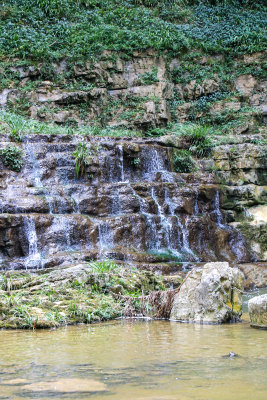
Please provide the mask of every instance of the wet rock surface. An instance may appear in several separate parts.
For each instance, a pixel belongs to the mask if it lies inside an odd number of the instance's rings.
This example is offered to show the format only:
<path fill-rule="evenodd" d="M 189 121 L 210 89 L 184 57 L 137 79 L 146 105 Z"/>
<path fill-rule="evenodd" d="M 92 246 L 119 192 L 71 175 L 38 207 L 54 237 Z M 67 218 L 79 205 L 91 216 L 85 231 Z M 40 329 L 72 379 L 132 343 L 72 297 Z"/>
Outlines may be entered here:
<path fill-rule="evenodd" d="M 267 329 L 267 294 L 262 294 L 264 295 L 254 297 L 253 299 L 249 300 L 248 305 L 250 320 L 250 325 L 255 328 L 263 329 Z"/>
<path fill-rule="evenodd" d="M 203 269 L 196 269 L 189 273 L 180 288 L 177 295 L 175 296 L 173 306 L 171 312 L 170 319 L 182 322 L 207 323 L 213 323 L 218 324 L 238 320 L 242 313 L 242 306 L 243 274 L 236 268 L 231 268 L 227 262 L 216 262 L 214 263 L 208 263 L 204 265 Z"/>
<path fill-rule="evenodd" d="M 147 264 L 150 270 L 159 270 L 166 267 L 165 263 L 170 263 L 167 274 L 174 273 L 181 269 L 181 263 L 223 260 L 241 263 L 255 261 L 255 256 L 238 230 L 227 224 L 221 206 L 222 199 L 220 188 L 216 183 L 216 177 L 211 172 L 204 169 L 191 173 L 178 173 L 174 171 L 172 159 L 174 149 L 173 145 L 166 144 L 164 139 L 82 138 L 78 136 L 29 135 L 24 137 L 22 144 L 24 152 L 24 167 L 20 173 L 13 172 L 3 167 L 0 178 L 1 189 L 0 200 L 0 251 L 1 269 L 46 268 L 93 259 L 108 258 L 123 262 L 141 265 Z M 75 174 L 75 160 L 73 153 L 79 143 L 83 143 L 91 149 L 93 154 L 83 176 L 77 178 Z M 1 138 L 1 147 L 10 142 L 4 134 Z"/>

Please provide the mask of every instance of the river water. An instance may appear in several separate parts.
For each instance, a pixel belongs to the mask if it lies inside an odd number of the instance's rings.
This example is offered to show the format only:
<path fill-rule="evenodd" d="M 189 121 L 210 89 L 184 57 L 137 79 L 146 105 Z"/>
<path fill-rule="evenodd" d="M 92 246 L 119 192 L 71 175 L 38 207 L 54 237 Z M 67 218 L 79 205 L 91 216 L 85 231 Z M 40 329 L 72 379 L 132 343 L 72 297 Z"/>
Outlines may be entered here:
<path fill-rule="evenodd" d="M 123 320 L 93 325 L 69 327 L 53 330 L 27 331 L 0 331 L 0 399 L 62 399 L 159 400 L 223 400 L 227 399 L 242 400 L 262 400 L 267 398 L 267 332 L 250 328 L 248 322 L 220 326 L 183 324 L 166 321 Z M 237 357 L 231 358 L 227 356 L 230 351 L 237 353 Z"/>

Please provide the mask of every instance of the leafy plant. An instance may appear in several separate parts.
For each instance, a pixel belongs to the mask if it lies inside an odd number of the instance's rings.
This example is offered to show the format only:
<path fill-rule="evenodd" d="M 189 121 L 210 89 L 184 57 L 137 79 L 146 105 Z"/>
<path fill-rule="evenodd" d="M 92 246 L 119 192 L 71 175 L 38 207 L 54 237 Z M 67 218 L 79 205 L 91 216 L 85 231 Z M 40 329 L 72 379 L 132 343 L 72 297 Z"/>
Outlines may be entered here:
<path fill-rule="evenodd" d="M 135 168 L 141 167 L 140 166 L 141 161 L 139 157 L 135 157 L 134 159 L 133 157 L 132 164 L 134 167 Z"/>
<path fill-rule="evenodd" d="M 101 54 L 104 50 L 121 51 L 125 54 L 131 54 L 136 50 L 152 48 L 158 50 L 166 50 L 178 53 L 187 49 L 198 49 L 212 53 L 237 54 L 264 50 L 266 46 L 266 34 L 265 30 L 266 22 L 264 1 L 249 2 L 225 1 L 201 2 L 197 1 L 113 0 L 24 0 L 17 1 L 7 0 L 2 4 L 0 24 L 1 43 L 0 50 L 3 57 L 43 60 L 60 60 L 66 57 L 70 60 L 80 60 Z M 180 18 L 189 18 L 189 23 L 184 24 L 178 23 Z"/>
<path fill-rule="evenodd" d="M 196 170 L 196 165 L 194 161 L 191 156 L 190 152 L 187 150 L 176 150 L 174 151 L 173 160 L 173 164 L 175 172 L 182 173 L 188 173 L 192 172 Z"/>
<path fill-rule="evenodd" d="M 158 69 L 155 67 L 153 67 L 151 72 L 147 72 L 139 76 L 139 79 L 143 85 L 149 85 L 153 83 L 158 82 L 159 80 L 157 76 L 158 72 Z"/>
<path fill-rule="evenodd" d="M 75 168 L 75 173 L 77 178 L 78 178 L 84 174 L 86 166 L 90 165 L 93 154 L 92 148 L 89 148 L 86 142 L 80 142 L 77 146 L 75 151 L 72 156 L 74 156 L 76 161 Z"/>
<path fill-rule="evenodd" d="M 19 305 L 21 302 L 21 295 L 20 295 L 16 293 L 11 293 L 13 294 L 5 294 L 1 295 L 4 296 L 6 303 L 7 307 L 10 307 L 15 305 Z"/>
<path fill-rule="evenodd" d="M 19 172 L 24 164 L 22 158 L 23 154 L 22 150 L 18 147 L 10 145 L 0 151 L 1 157 L 2 155 L 4 165 L 10 169 L 14 171 Z"/>

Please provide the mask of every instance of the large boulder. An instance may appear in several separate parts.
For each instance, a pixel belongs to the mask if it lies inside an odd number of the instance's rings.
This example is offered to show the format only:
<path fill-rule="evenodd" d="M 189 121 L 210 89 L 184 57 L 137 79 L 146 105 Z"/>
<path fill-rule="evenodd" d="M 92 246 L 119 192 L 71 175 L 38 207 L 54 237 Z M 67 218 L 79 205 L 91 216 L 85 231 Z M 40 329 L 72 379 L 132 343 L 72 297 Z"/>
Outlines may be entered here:
<path fill-rule="evenodd" d="M 203 269 L 195 269 L 186 278 L 175 298 L 171 312 L 170 319 L 182 322 L 209 323 L 213 323 L 218 324 L 238 320 L 242 313 L 242 295 L 244 276 L 237 268 L 231 268 L 227 262 L 212 262 L 204 265 Z"/>
<path fill-rule="evenodd" d="M 250 318 L 250 324 L 251 326 L 256 328 L 267 329 L 267 294 L 265 294 L 253 298 L 248 302 L 248 306 Z"/>

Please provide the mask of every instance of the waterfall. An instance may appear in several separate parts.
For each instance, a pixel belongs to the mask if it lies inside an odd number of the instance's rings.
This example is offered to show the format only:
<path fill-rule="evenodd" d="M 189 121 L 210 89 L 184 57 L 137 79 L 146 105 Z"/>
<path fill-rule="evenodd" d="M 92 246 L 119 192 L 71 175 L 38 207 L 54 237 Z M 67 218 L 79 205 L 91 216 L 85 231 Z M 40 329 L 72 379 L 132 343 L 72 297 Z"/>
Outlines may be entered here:
<path fill-rule="evenodd" d="M 116 215 L 120 213 L 121 211 L 121 204 L 119 194 L 119 192 L 117 188 L 115 188 L 113 192 L 112 201 L 111 209 L 111 213 L 112 215 Z"/>
<path fill-rule="evenodd" d="M 40 166 L 36 158 L 34 151 L 34 144 L 29 142 L 26 142 L 25 151 L 27 153 L 27 157 L 31 166 L 31 174 L 33 181 L 34 186 L 43 188 L 43 186 L 41 180 L 41 171 Z"/>
<path fill-rule="evenodd" d="M 56 236 L 62 237 L 64 242 L 64 250 L 66 245 L 68 251 L 71 247 L 71 228 L 72 228 L 67 219 L 64 215 L 55 215 L 54 217 L 53 224 L 55 225 L 56 231 L 59 234 Z"/>
<path fill-rule="evenodd" d="M 216 222 L 218 226 L 218 227 L 223 228 L 226 226 L 223 223 L 223 218 L 222 214 L 220 210 L 220 206 L 219 191 L 217 190 L 215 194 L 214 203 L 214 211 L 216 218 Z"/>
<path fill-rule="evenodd" d="M 170 212 L 173 217 L 175 217 L 176 221 L 177 221 L 177 225 L 179 229 L 177 233 L 178 233 L 180 229 L 182 237 L 182 244 L 181 248 L 182 252 L 183 252 L 190 255 L 194 258 L 195 261 L 199 261 L 198 257 L 197 257 L 191 249 L 189 244 L 188 235 L 189 235 L 188 228 L 188 219 L 186 218 L 184 226 L 182 223 L 179 217 L 175 214 L 174 205 L 174 204 L 169 195 L 168 189 L 166 187 L 165 189 L 165 201 L 169 206 Z M 180 241 L 180 239 L 178 236 L 178 241 Z"/>
<path fill-rule="evenodd" d="M 27 141 L 23 147 L 27 155 L 27 158 L 29 162 L 30 166 L 30 175 L 32 179 L 34 187 L 39 188 L 41 188 L 43 193 L 42 193 L 47 201 L 49 209 L 49 213 L 52 214 L 54 213 L 54 199 L 52 195 L 51 194 L 47 194 L 48 192 L 47 188 L 44 186 L 41 180 L 42 173 L 41 172 L 41 168 L 35 154 L 35 144 Z"/>
<path fill-rule="evenodd" d="M 27 263 L 26 265 L 30 267 L 35 267 L 40 265 L 40 263 L 41 257 L 39 251 L 38 253 L 37 235 L 36 231 L 34 218 L 32 216 L 30 217 L 25 217 L 24 222 L 24 228 L 25 232 L 28 242 L 28 258 Z"/>
<path fill-rule="evenodd" d="M 109 249 L 113 247 L 113 235 L 111 230 L 110 227 L 107 222 L 103 221 L 102 220 L 98 226 L 98 246 L 100 250 L 104 250 Z"/>
<path fill-rule="evenodd" d="M 121 175 L 120 181 L 123 182 L 125 179 L 124 175 L 124 171 L 123 154 L 123 147 L 124 146 L 120 145 L 118 147 L 119 149 L 120 158 L 119 156 L 120 175 Z"/>
<path fill-rule="evenodd" d="M 219 228 L 229 233 L 229 245 L 238 262 L 243 262 L 246 246 L 246 244 L 243 237 L 240 232 L 236 229 L 224 223 L 223 218 L 223 216 L 220 210 L 220 204 L 219 191 L 217 190 L 215 194 L 214 203 L 214 211 L 216 218 L 216 223 Z"/>
<path fill-rule="evenodd" d="M 128 185 L 128 186 L 136 199 L 137 198 L 139 203 L 140 209 L 140 213 L 144 216 L 146 221 L 146 225 L 149 231 L 149 233 L 146 239 L 147 245 L 147 247 L 151 250 L 159 250 L 161 246 L 160 239 L 157 233 L 157 228 L 154 216 L 147 212 L 147 204 L 143 198 L 137 194 L 135 190 L 133 189 L 131 185 Z"/>
<path fill-rule="evenodd" d="M 1 213 L 10 213 L 8 212 L 16 213 L 18 212 L 18 208 L 15 201 L 17 194 L 17 188 L 10 184 L 10 182 L 14 179 L 11 177 L 7 177 L 6 180 L 6 189 L 4 194 L 3 192 L 3 197 L 1 196 L 3 200 L 2 199 L 1 206 Z"/>
<path fill-rule="evenodd" d="M 147 150 L 145 158 L 144 167 L 145 167 L 144 178 L 151 182 L 154 180 L 156 173 L 161 172 L 166 172 L 164 163 L 163 159 L 159 156 L 158 150 L 153 147 L 148 149 Z"/>
<path fill-rule="evenodd" d="M 145 201 L 142 197 L 137 194 L 133 187 L 129 184 L 126 186 L 128 186 L 134 197 L 138 200 L 140 208 L 140 213 L 144 215 L 150 215 L 147 212 L 147 205 Z"/>
<path fill-rule="evenodd" d="M 165 234 L 165 240 L 167 249 L 168 249 L 172 248 L 171 244 L 171 240 L 172 230 L 173 230 L 172 225 L 169 220 L 169 218 L 165 216 L 162 206 L 159 203 L 155 192 L 155 188 L 153 187 L 151 190 L 151 196 L 155 203 L 156 204 L 161 223 L 161 227 L 163 228 L 163 239 L 164 237 L 164 232 Z"/>
<path fill-rule="evenodd" d="M 77 193 L 73 193 L 71 196 L 71 199 L 73 207 L 73 213 L 77 214 L 81 214 L 80 206 L 79 201 L 79 197 Z"/>
<path fill-rule="evenodd" d="M 98 158 L 100 167 L 100 180 L 106 182 L 127 182 L 127 179 L 125 178 L 124 161 L 124 155 L 123 146 L 121 143 L 120 145 L 116 145 L 115 150 L 114 148 L 113 153 L 101 156 L 101 153 Z"/>
<path fill-rule="evenodd" d="M 199 214 L 198 199 L 198 191 L 196 191 L 195 197 L 194 210 L 194 214 L 197 215 Z"/>

